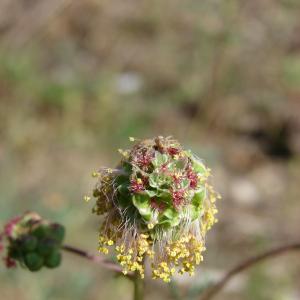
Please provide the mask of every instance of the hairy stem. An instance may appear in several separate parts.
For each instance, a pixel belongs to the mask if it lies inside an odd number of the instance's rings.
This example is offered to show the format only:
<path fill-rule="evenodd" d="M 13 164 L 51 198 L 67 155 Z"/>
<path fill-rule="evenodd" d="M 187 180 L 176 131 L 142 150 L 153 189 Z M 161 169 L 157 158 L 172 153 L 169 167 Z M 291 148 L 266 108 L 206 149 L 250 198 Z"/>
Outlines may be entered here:
<path fill-rule="evenodd" d="M 121 267 L 111 261 L 104 259 L 103 257 L 94 255 L 84 250 L 68 245 L 63 245 L 62 248 L 64 251 L 80 256 L 89 260 L 95 263 L 99 264 L 105 268 L 120 274 L 123 274 L 122 271 Z M 129 276 L 131 276 L 130 273 Z"/>
<path fill-rule="evenodd" d="M 211 300 L 215 295 L 221 291 L 224 287 L 234 276 L 247 269 L 263 261 L 286 253 L 292 251 L 300 250 L 300 243 L 295 243 L 293 244 L 285 245 L 265 252 L 258 255 L 252 257 L 242 262 L 232 269 L 226 273 L 222 279 L 208 288 L 200 298 L 200 300 Z"/>

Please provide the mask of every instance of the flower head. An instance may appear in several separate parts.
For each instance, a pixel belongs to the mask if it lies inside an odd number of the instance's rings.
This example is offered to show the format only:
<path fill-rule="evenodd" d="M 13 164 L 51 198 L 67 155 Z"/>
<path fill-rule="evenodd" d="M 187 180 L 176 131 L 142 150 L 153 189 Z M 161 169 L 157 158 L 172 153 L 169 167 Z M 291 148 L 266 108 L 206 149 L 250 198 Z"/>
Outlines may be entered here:
<path fill-rule="evenodd" d="M 206 233 L 216 221 L 214 215 L 216 214 L 215 199 L 219 197 L 208 182 L 210 171 L 190 150 L 186 150 L 175 140 L 171 138 L 157 137 L 158 138 L 140 141 L 127 151 L 117 168 L 113 169 L 102 168 L 98 172 L 97 183 L 93 191 L 96 202 L 92 212 L 104 216 L 99 235 L 99 251 L 105 254 L 109 253 L 109 249 L 114 248 L 117 259 L 125 272 L 138 271 L 143 278 L 144 275 L 144 261 L 148 258 L 151 262 L 153 278 L 160 278 L 168 283 L 175 272 L 193 274 L 196 266 L 203 260 L 202 253 L 205 249 L 205 237 Z"/>
<path fill-rule="evenodd" d="M 7 268 L 17 267 L 17 262 L 31 271 L 38 271 L 44 266 L 51 268 L 59 266 L 61 259 L 61 255 L 59 249 L 64 237 L 64 227 L 59 224 L 50 222 L 42 219 L 39 215 L 33 212 L 28 212 L 23 215 L 12 218 L 4 227 L 3 231 L 0 235 L 0 253 L 6 251 L 3 257 L 3 261 Z"/>

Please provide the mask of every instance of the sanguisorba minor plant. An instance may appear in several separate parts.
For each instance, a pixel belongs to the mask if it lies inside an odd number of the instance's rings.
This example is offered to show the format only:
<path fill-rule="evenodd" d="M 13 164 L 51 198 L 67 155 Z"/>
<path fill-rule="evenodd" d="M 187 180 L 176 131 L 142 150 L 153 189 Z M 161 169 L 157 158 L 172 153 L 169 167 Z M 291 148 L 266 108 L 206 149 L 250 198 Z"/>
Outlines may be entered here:
<path fill-rule="evenodd" d="M 138 272 L 143 279 L 146 260 L 150 262 L 153 279 L 161 279 L 166 282 L 170 281 L 172 276 L 176 271 L 180 274 L 188 273 L 193 276 L 196 267 L 203 259 L 202 253 L 205 249 L 205 237 L 207 232 L 216 221 L 215 215 L 217 211 L 215 204 L 216 199 L 220 197 L 209 183 L 210 171 L 204 164 L 192 151 L 184 149 L 179 142 L 169 137 L 165 138 L 160 136 L 153 139 L 139 140 L 130 137 L 131 142 L 136 142 L 131 150 L 118 150 L 123 157 L 116 168 L 101 168 L 92 174 L 97 180 L 92 194 L 96 201 L 93 212 L 103 218 L 99 232 L 99 251 L 107 255 L 113 249 L 125 275 L 129 272 Z M 90 200 L 92 196 L 86 196 L 85 200 Z"/>
<path fill-rule="evenodd" d="M 131 142 L 136 142 L 130 150 L 118 150 L 123 157 L 116 168 L 101 168 L 93 174 L 97 181 L 91 194 L 95 198 L 94 213 L 101 217 L 101 225 L 99 231 L 99 252 L 107 254 L 111 251 L 115 255 L 119 265 L 113 262 L 91 254 L 84 250 L 64 244 L 65 228 L 61 224 L 50 222 L 34 212 L 27 212 L 8 221 L 0 233 L 0 252 L 7 268 L 12 268 L 18 265 L 32 272 L 38 271 L 44 267 L 52 269 L 60 266 L 62 258 L 62 250 L 81 256 L 114 272 L 128 274 L 134 283 L 134 300 L 142 300 L 144 295 L 142 278 L 144 278 L 145 268 L 150 263 L 153 278 L 169 282 L 175 273 L 193 275 L 196 267 L 203 259 L 202 253 L 205 249 L 205 235 L 216 221 L 215 215 L 217 211 L 215 201 L 220 197 L 210 184 L 210 169 L 191 151 L 183 148 L 176 139 L 160 137 L 140 141 L 130 137 Z M 211 299 L 222 289 L 233 276 L 262 261 L 295 250 L 300 250 L 300 243 L 296 242 L 278 247 L 247 259 L 226 273 L 221 279 L 206 290 L 201 298 L 206 300 Z M 91 200 L 91 195 L 86 195 L 85 201 Z"/>
<path fill-rule="evenodd" d="M 33 272 L 38 271 L 43 267 L 52 268 L 58 267 L 61 262 L 61 249 L 101 263 L 112 270 L 126 274 L 134 275 L 135 289 L 135 299 L 143 298 L 138 283 L 144 276 L 146 265 L 151 265 L 152 279 L 161 279 L 167 283 L 176 272 L 180 274 L 186 273 L 193 275 L 196 267 L 203 259 L 202 253 L 205 249 L 205 237 L 207 232 L 217 220 L 215 218 L 216 210 L 215 201 L 220 197 L 209 183 L 210 176 L 210 170 L 192 151 L 184 149 L 177 141 L 170 137 L 165 138 L 160 136 L 155 138 L 143 140 L 130 139 L 134 144 L 130 150 L 119 150 L 122 156 L 121 162 L 114 168 L 101 168 L 93 174 L 97 181 L 90 196 L 84 196 L 88 202 L 93 196 L 96 200 L 92 211 L 101 217 L 101 225 L 99 231 L 99 249 L 101 253 L 107 254 L 111 251 L 115 255 L 120 266 L 104 260 L 100 260 L 83 250 L 63 244 L 65 230 L 63 226 L 43 219 L 35 212 L 28 212 L 9 221 L 0 234 L 0 252 L 4 253 L 3 258 L 7 267 L 14 267 L 19 265 Z"/>

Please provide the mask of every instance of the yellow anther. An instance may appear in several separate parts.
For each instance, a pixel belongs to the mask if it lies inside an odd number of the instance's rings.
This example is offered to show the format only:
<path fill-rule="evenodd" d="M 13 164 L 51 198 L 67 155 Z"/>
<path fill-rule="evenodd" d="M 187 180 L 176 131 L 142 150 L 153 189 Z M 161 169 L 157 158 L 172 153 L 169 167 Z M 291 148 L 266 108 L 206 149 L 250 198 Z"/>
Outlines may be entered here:
<path fill-rule="evenodd" d="M 152 223 L 150 223 L 147 225 L 148 229 L 153 229 L 154 228 L 154 224 Z"/>
<path fill-rule="evenodd" d="M 90 196 L 85 195 L 83 199 L 84 199 L 85 202 L 89 202 L 91 198 Z"/>

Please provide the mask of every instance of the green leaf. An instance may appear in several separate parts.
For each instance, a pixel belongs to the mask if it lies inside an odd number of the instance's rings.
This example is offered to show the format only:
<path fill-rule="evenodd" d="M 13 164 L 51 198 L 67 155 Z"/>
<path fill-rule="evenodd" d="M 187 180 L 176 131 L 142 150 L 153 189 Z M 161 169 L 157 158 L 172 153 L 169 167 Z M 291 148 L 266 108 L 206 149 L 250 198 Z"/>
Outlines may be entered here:
<path fill-rule="evenodd" d="M 152 211 L 150 203 L 150 196 L 145 193 L 143 194 L 139 194 L 135 195 L 132 197 L 132 201 L 134 205 L 138 210 L 140 214 L 146 221 L 150 221 L 152 215 Z"/>

